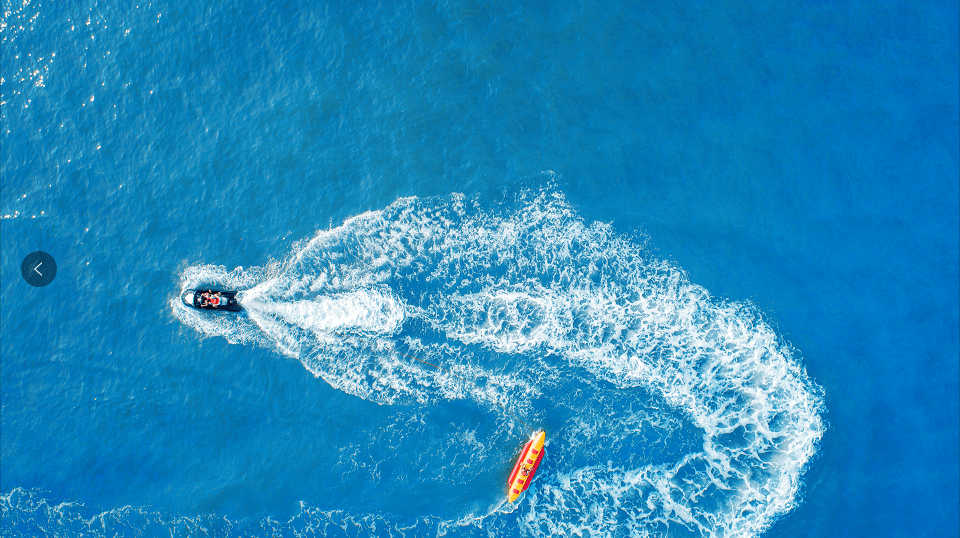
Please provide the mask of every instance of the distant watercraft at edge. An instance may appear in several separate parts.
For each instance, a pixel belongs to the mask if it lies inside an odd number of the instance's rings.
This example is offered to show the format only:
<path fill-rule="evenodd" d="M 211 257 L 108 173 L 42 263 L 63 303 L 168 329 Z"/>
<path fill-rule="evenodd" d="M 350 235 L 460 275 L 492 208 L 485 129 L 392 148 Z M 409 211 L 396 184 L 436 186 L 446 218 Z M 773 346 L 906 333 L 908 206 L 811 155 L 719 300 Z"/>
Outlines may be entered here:
<path fill-rule="evenodd" d="M 514 467 L 508 480 L 508 501 L 512 503 L 527 489 L 532 481 L 544 454 L 545 431 L 542 430 L 537 432 L 531 440 L 526 443 L 515 466 Z"/>
<path fill-rule="evenodd" d="M 202 289 L 188 289 L 182 293 L 181 298 L 184 304 L 193 308 L 208 310 L 242 311 L 242 308 L 236 299 L 237 291 L 229 291 Z"/>

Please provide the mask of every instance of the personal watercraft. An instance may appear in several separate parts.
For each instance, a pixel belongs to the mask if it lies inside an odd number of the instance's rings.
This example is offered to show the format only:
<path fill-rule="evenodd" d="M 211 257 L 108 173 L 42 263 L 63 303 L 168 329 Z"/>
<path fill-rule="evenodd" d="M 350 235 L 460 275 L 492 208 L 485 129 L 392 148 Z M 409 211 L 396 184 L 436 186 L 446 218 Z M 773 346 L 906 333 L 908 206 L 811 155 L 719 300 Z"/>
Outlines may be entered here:
<path fill-rule="evenodd" d="M 242 307 L 238 303 L 236 298 L 237 292 L 233 291 L 209 290 L 209 289 L 185 290 L 181 297 L 184 304 L 197 309 L 212 310 L 242 311 Z"/>

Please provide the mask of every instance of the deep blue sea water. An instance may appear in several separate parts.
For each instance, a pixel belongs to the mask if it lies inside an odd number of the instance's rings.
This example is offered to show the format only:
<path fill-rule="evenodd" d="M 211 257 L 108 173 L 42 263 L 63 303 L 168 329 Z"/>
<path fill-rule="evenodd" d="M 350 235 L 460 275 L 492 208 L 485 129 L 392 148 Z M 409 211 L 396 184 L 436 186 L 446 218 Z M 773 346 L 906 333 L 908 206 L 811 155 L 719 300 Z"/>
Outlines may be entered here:
<path fill-rule="evenodd" d="M 956 3 L 556 3 L 58 2 L 4 1 L 0 34 L 0 270 L 0 533 L 5 536 L 342 536 L 935 537 L 960 535 L 960 16 Z M 531 488 L 514 505 L 505 503 L 506 477 L 532 428 L 547 429 L 547 454 Z M 180 291 L 197 285 L 240 289 L 244 313 L 198 313 L 178 303 Z M 59 271 L 52 285 L 33 289 L 19 275 L 21 259 L 37 249 L 54 255 Z"/>

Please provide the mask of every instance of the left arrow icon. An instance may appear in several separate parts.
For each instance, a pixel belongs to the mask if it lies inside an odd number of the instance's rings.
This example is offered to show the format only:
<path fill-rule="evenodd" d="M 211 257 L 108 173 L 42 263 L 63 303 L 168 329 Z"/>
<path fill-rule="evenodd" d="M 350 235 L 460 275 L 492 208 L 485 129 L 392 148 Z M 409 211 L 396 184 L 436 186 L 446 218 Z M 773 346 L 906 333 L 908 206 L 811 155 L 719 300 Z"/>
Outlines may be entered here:
<path fill-rule="evenodd" d="M 21 274 L 24 280 L 29 284 L 36 287 L 42 287 L 51 283 L 57 275 L 57 266 L 56 262 L 50 254 L 40 251 L 36 251 L 26 256 L 21 265 Z M 38 269 L 42 266 L 44 267 L 43 273 Z"/>

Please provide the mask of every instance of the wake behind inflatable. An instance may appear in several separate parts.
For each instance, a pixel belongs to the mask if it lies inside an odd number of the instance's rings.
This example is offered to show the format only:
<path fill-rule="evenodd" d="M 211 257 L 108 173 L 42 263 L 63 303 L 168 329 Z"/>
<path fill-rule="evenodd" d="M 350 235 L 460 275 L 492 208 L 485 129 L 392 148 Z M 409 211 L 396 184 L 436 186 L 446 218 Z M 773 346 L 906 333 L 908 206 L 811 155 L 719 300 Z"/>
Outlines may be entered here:
<path fill-rule="evenodd" d="M 527 489 L 535 474 L 544 454 L 545 431 L 541 430 L 535 434 L 533 438 L 525 445 L 516 464 L 511 473 L 508 483 L 509 488 L 508 493 L 508 502 L 514 502 L 520 494 Z"/>

